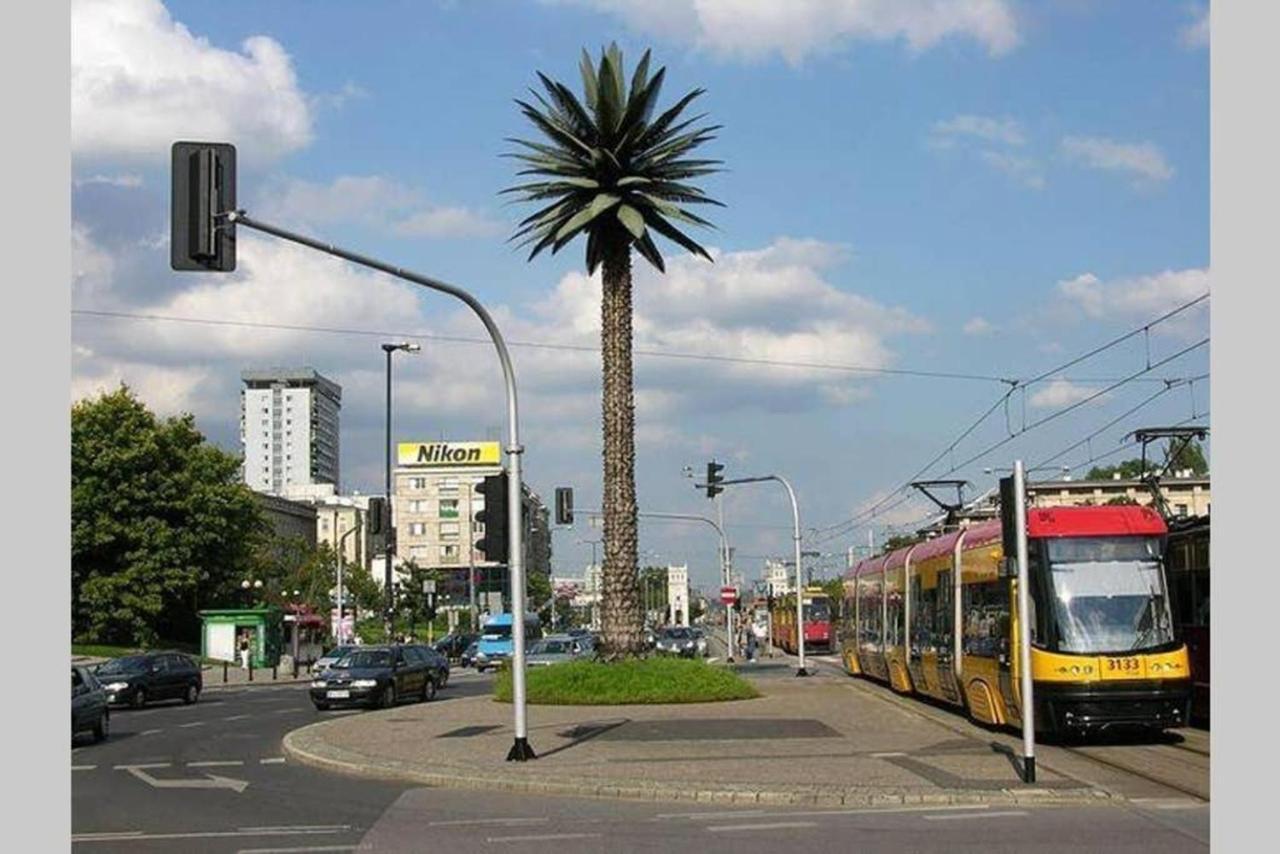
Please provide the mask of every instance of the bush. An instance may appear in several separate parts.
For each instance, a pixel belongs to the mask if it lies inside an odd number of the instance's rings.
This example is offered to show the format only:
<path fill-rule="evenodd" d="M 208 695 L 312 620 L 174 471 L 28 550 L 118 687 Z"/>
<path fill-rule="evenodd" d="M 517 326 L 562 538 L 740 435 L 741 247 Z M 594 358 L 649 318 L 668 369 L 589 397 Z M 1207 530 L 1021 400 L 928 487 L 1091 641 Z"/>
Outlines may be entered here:
<path fill-rule="evenodd" d="M 630 659 L 617 662 L 579 661 L 527 669 L 526 674 L 526 699 L 529 704 L 566 705 L 612 705 L 710 702 L 756 698 L 760 694 L 752 685 L 730 670 L 712 666 L 698 660 L 653 657 L 646 659 Z M 495 681 L 495 700 L 502 702 L 512 702 L 512 680 L 510 670 L 504 669 Z"/>

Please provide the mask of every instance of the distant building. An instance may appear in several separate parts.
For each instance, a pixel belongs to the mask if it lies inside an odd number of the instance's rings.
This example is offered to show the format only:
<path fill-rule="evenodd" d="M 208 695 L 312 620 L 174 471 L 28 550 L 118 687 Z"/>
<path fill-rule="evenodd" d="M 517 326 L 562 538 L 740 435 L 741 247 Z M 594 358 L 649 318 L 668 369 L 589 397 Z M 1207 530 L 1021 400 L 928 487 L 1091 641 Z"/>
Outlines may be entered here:
<path fill-rule="evenodd" d="M 256 491 L 281 496 L 288 496 L 318 484 L 339 485 L 339 413 L 341 405 L 341 387 L 310 368 L 242 370 L 240 435 L 243 453 L 242 475 L 245 483 Z"/>
<path fill-rule="evenodd" d="M 688 569 L 687 565 L 671 565 L 667 566 L 667 584 L 668 624 L 673 625 L 689 626 L 689 608 L 690 595 L 688 579 Z"/>
<path fill-rule="evenodd" d="M 778 597 L 784 596 L 792 590 L 791 579 L 788 565 L 780 561 L 770 559 L 765 561 L 764 581 L 767 586 L 767 595 Z"/>
<path fill-rule="evenodd" d="M 1029 502 L 1036 507 L 1057 506 L 1104 505 L 1109 503 L 1128 502 L 1148 506 L 1153 503 L 1153 497 L 1147 485 L 1139 480 L 1116 478 L 1106 480 L 1059 480 L 1028 483 L 1027 488 Z M 1160 478 L 1160 489 L 1171 517 L 1184 517 L 1206 516 L 1210 514 L 1210 478 L 1206 476 L 1193 476 L 1189 470 Z"/>
<path fill-rule="evenodd" d="M 316 512 L 314 507 L 305 503 L 291 501 L 283 498 L 254 491 L 254 496 L 258 503 L 277 540 L 298 539 L 313 549 L 316 545 Z"/>

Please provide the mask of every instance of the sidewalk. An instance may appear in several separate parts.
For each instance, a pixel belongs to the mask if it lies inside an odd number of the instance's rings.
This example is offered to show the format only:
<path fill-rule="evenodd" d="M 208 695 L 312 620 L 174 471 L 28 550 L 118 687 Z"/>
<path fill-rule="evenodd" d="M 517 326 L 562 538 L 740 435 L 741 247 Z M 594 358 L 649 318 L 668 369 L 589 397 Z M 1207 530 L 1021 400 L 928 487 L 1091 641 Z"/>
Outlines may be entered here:
<path fill-rule="evenodd" d="M 870 806 L 961 803 L 1107 803 L 1109 792 L 1042 766 L 1033 787 L 1021 784 L 1009 755 L 986 738 L 960 736 L 955 730 L 855 688 L 851 680 L 822 676 L 805 679 L 755 678 L 762 698 L 732 702 L 666 706 L 528 707 L 529 739 L 540 758 L 529 763 L 507 763 L 504 758 L 513 740 L 511 705 L 495 703 L 489 696 L 449 699 L 447 690 L 437 701 L 327 720 L 292 732 L 283 740 L 286 753 L 298 761 L 354 775 L 399 779 L 444 787 L 679 801 Z"/>
<path fill-rule="evenodd" d="M 309 669 L 300 665 L 297 677 L 293 676 L 292 666 L 288 670 L 278 669 L 275 673 L 275 679 L 271 668 L 256 668 L 252 671 L 253 679 L 249 680 L 249 671 L 236 664 L 227 663 L 225 670 L 222 664 L 211 665 L 206 663 L 202 668 L 203 687 L 207 690 L 225 685 L 239 687 L 269 685 L 295 684 L 310 681 Z"/>

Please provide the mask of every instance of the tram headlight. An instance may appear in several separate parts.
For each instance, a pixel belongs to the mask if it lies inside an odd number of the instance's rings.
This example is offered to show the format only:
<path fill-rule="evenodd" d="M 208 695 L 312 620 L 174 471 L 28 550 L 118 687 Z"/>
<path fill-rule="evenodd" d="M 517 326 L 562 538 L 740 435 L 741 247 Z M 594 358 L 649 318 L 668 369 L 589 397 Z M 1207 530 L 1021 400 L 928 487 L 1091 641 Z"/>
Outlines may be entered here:
<path fill-rule="evenodd" d="M 1074 675 L 1079 675 L 1081 671 L 1079 665 L 1073 665 L 1071 668 L 1071 673 Z"/>

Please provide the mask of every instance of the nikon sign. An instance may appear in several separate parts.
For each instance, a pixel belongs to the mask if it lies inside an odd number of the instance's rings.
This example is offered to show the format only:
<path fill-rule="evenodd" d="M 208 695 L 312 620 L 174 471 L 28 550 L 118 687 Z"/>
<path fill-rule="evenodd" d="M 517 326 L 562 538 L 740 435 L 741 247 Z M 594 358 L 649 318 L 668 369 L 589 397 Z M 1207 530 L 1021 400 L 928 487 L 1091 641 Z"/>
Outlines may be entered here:
<path fill-rule="evenodd" d="M 448 467 L 491 466 L 499 465 L 501 461 L 500 443 L 496 442 L 443 442 L 398 443 L 398 464 L 402 466 Z"/>

